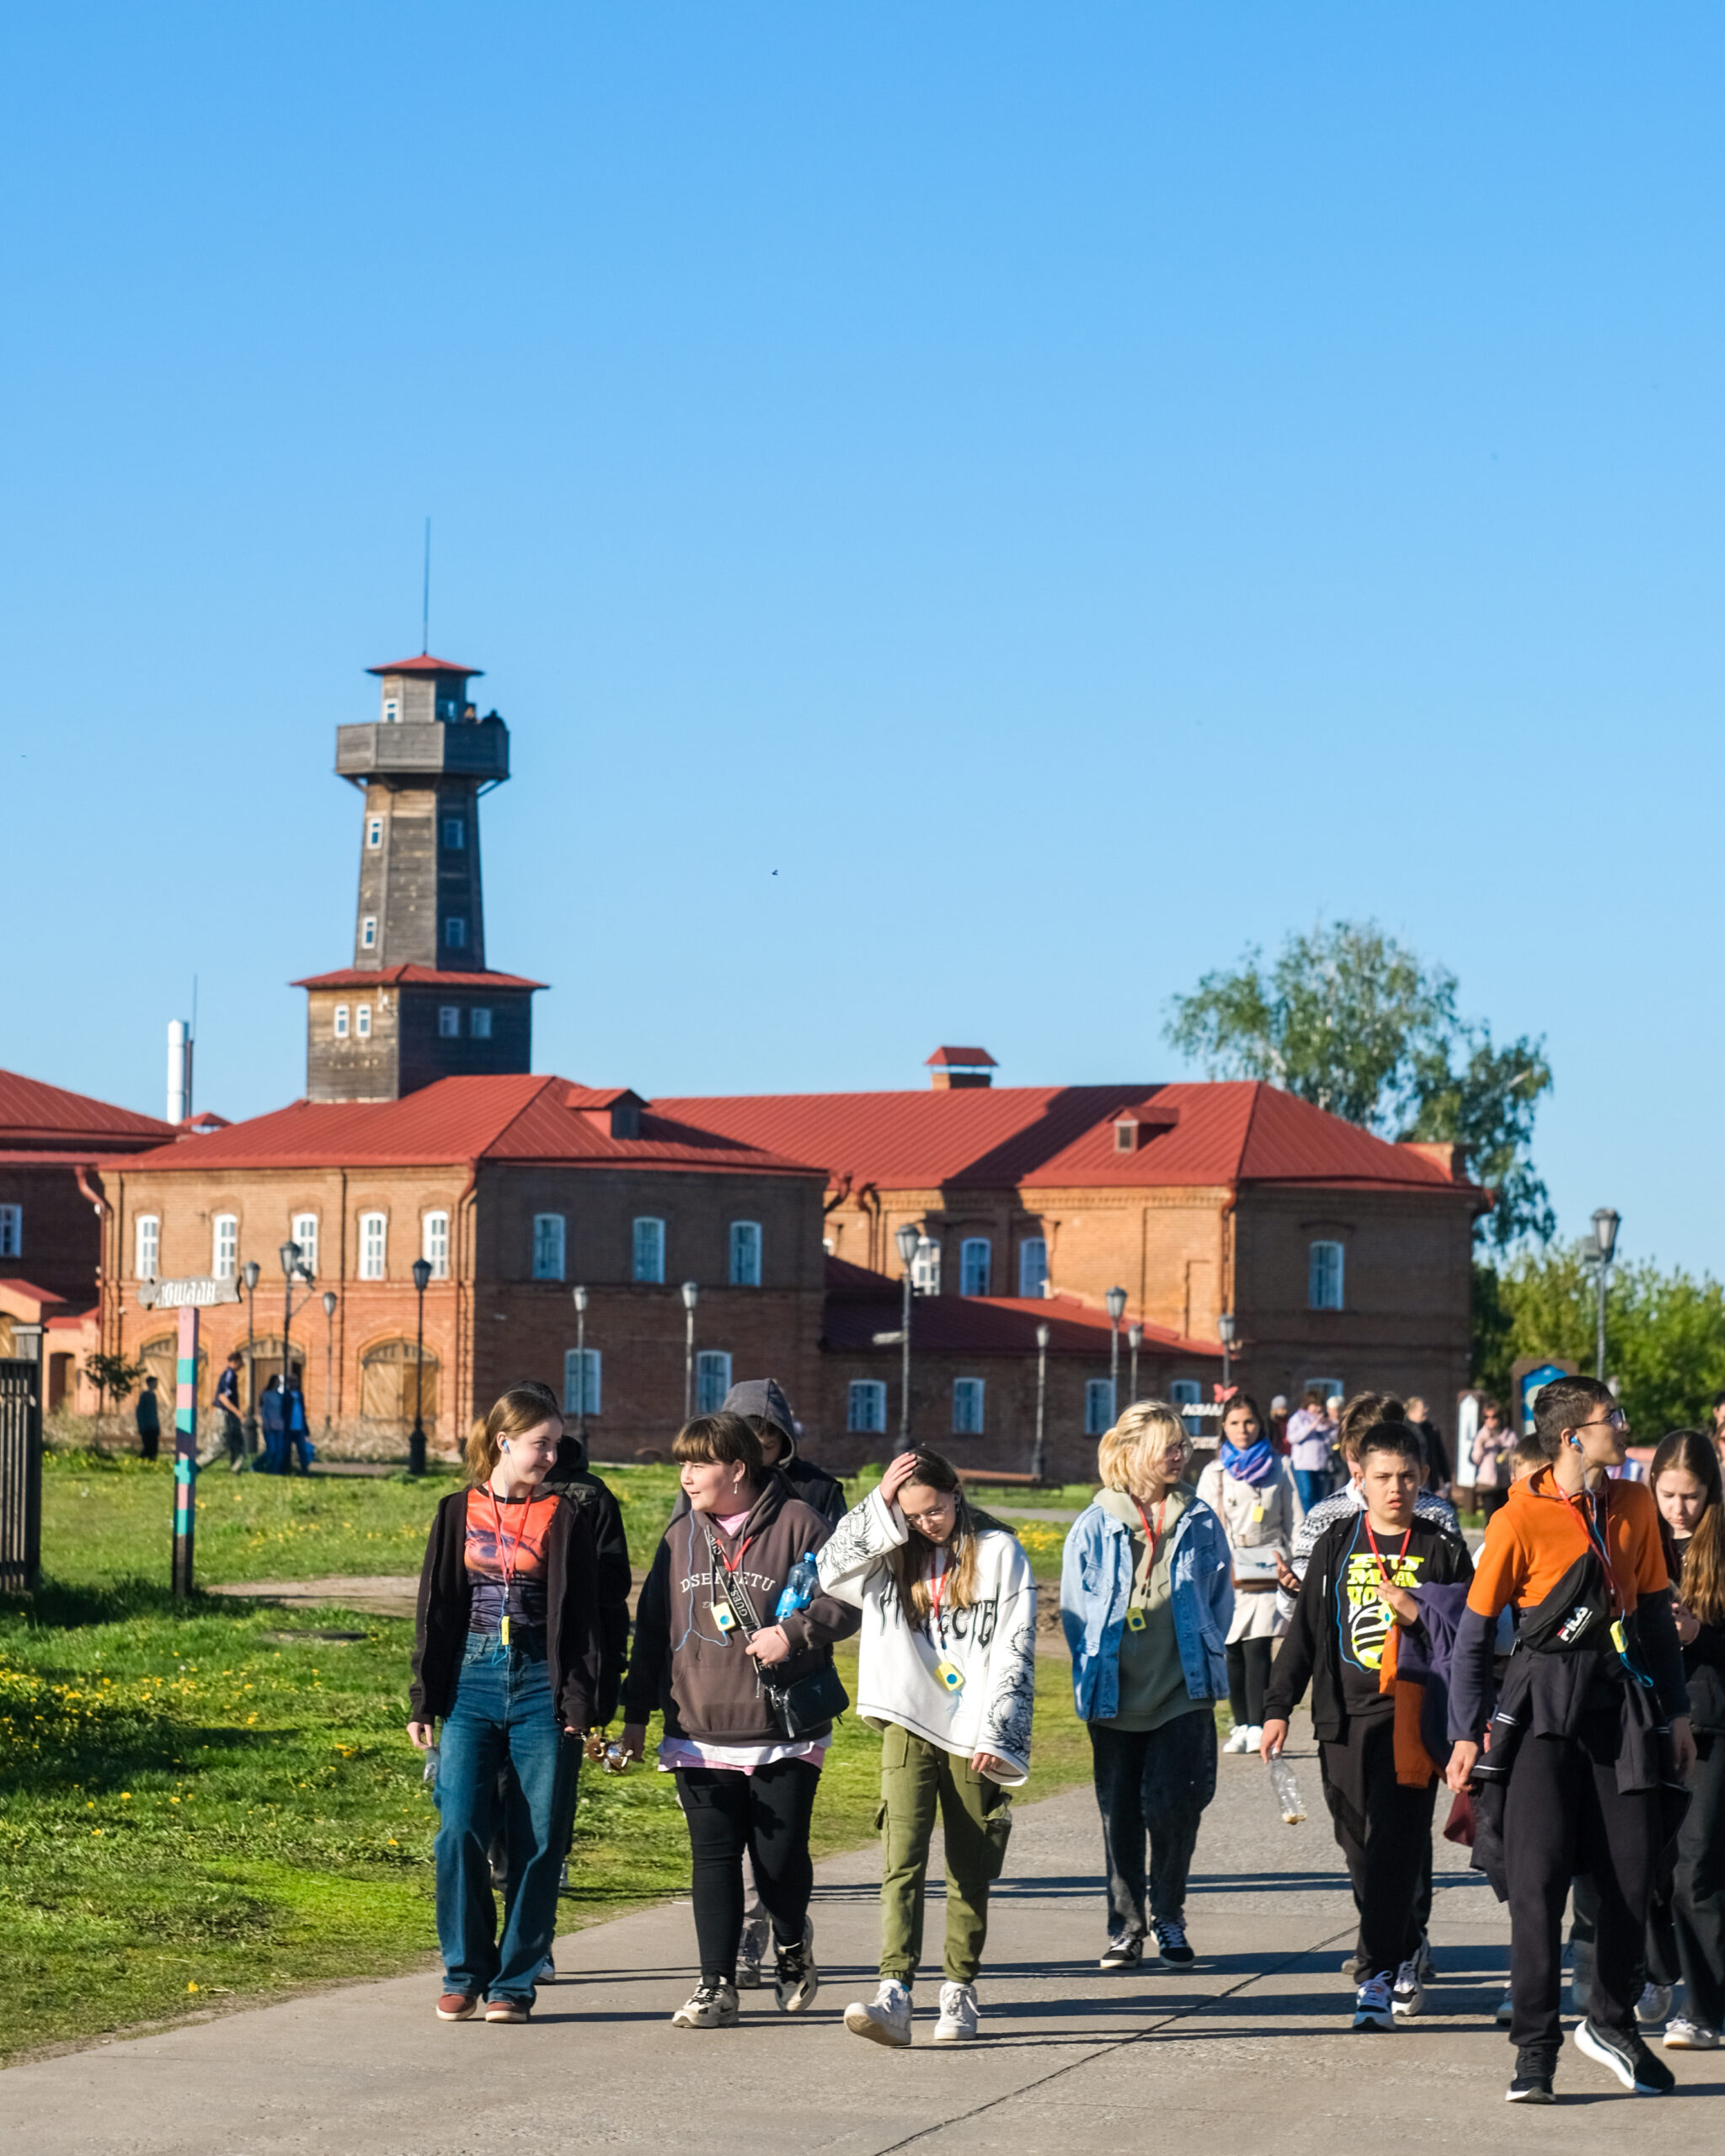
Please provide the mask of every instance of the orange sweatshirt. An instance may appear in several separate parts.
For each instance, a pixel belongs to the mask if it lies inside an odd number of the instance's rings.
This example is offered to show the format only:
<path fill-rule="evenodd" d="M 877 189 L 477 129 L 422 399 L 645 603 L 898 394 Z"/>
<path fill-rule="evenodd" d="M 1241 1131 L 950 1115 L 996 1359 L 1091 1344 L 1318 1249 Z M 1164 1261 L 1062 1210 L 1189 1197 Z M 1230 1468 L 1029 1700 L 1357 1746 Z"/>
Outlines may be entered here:
<path fill-rule="evenodd" d="M 1468 1598 L 1468 1609 L 1493 1621 L 1507 1604 L 1523 1609 L 1538 1605 L 1591 1545 L 1580 1507 L 1589 1501 L 1569 1502 L 1555 1486 L 1549 1465 L 1511 1486 L 1507 1501 L 1489 1522 Z M 1669 1582 L 1653 1496 L 1645 1484 L 1609 1481 L 1593 1494 L 1592 1504 L 1605 1507 L 1605 1534 L 1621 1615 L 1632 1614 L 1641 1596 L 1667 1589 Z"/>

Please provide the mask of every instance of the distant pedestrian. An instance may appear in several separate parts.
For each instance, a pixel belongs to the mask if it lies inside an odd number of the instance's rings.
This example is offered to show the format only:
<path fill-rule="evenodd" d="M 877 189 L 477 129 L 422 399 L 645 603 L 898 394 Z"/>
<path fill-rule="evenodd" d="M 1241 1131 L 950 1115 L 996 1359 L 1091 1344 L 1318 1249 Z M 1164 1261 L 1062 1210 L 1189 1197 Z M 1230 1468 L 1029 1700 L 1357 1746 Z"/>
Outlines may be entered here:
<path fill-rule="evenodd" d="M 263 1473 L 277 1476 L 286 1471 L 284 1428 L 284 1404 L 279 1376 L 272 1374 L 268 1380 L 259 1401 L 259 1413 L 264 1443 Z"/>
<path fill-rule="evenodd" d="M 240 1412 L 239 1377 L 243 1362 L 238 1351 L 230 1353 L 216 1383 L 214 1404 L 222 1417 L 222 1433 L 232 1472 L 240 1472 L 245 1465 L 244 1428 Z"/>
<path fill-rule="evenodd" d="M 946 1885 L 943 1976 L 933 2041 L 971 2041 L 977 2034 L 976 1982 L 986 1935 L 990 1888 L 1001 1870 L 1011 1827 L 1010 1791 L 1027 1780 L 1033 1708 L 1036 1588 L 1026 1552 L 1010 1530 L 969 1508 L 956 1470 L 939 1454 L 921 1449 L 896 1457 L 875 1490 L 843 1518 L 817 1560 L 825 1592 L 862 1610 L 857 1713 L 884 1732 L 881 1777 L 884 1862 L 879 1987 L 875 2000 L 848 2004 L 844 2024 L 854 2033 L 893 2047 L 911 2042 L 912 1988 L 921 1953 L 927 1871 L 937 1817 L 943 1828 Z"/>
<path fill-rule="evenodd" d="M 1285 1459 L 1289 1451 L 1288 1426 L 1290 1417 L 1289 1403 L 1285 1396 L 1279 1394 L 1273 1396 L 1266 1424 L 1266 1433 L 1277 1453 Z"/>
<path fill-rule="evenodd" d="M 526 2021 L 554 1935 L 559 1877 L 569 1839 L 582 1738 L 593 1722 L 605 1652 L 599 1620 L 596 1563 L 588 1507 L 542 1490 L 563 1433 L 560 1414 L 547 1412 L 543 1388 L 531 1385 L 505 1392 L 467 1449 L 468 1486 L 442 1500 L 432 1522 L 419 1590 L 408 1734 L 419 1749 L 430 1750 L 442 1718 L 435 1796 L 442 1818 L 435 1844 L 437 1924 L 446 1986 L 435 2009 L 441 2020 L 470 2020 L 483 1998 L 487 2022 Z M 505 1764 L 510 1867 L 499 1940 L 488 1854 L 499 1824 L 499 1768 Z"/>
<path fill-rule="evenodd" d="M 1447 1447 L 1439 1428 L 1430 1416 L 1423 1396 L 1409 1394 L 1406 1402 L 1407 1423 L 1421 1438 L 1426 1472 L 1425 1486 L 1439 1496 L 1447 1497 L 1451 1479 L 1451 1469 Z"/>
<path fill-rule="evenodd" d="M 291 1473 L 296 1460 L 301 1476 L 308 1476 L 314 1453 L 309 1433 L 307 1410 L 302 1388 L 302 1372 L 296 1367 L 290 1374 L 287 1391 L 283 1402 L 283 1442 L 282 1473 Z"/>
<path fill-rule="evenodd" d="M 158 1460 L 161 1432 L 160 1404 L 158 1394 L 158 1380 L 153 1376 L 147 1376 L 135 1406 L 135 1420 L 142 1458 L 149 1462 Z"/>
<path fill-rule="evenodd" d="M 1329 1492 L 1337 1426 L 1335 1419 L 1327 1408 L 1322 1394 L 1309 1386 L 1287 1425 L 1290 1458 L 1301 1506 L 1307 1512 Z"/>
<path fill-rule="evenodd" d="M 1198 1494 L 1221 1519 L 1230 1547 L 1235 1600 L 1227 1636 L 1227 1677 L 1233 1728 L 1224 1748 L 1229 1753 L 1256 1753 L 1261 1736 L 1263 1694 L 1279 1636 L 1285 1627 L 1277 1618 L 1278 1569 L 1291 1557 L 1293 1537 L 1304 1515 L 1291 1470 L 1261 1430 L 1255 1403 L 1248 1396 L 1236 1395 L 1224 1412 L 1218 1457 L 1204 1468 L 1198 1481 Z"/>
<path fill-rule="evenodd" d="M 1137 1967 L 1151 1930 L 1166 1964 L 1186 1966 L 1196 1958 L 1184 1929 L 1186 1888 L 1203 1812 L 1214 1796 L 1218 1764 L 1215 1704 L 1226 1689 L 1226 1640 L 1234 1608 L 1228 1544 L 1220 1519 L 1183 1478 L 1192 1441 L 1177 1410 L 1151 1400 L 1130 1405 L 1098 1444 L 1101 1492 L 1068 1533 L 1061 1573 L 1061 1620 L 1072 1659 L 1076 1709 L 1088 1729 L 1103 1832 L 1110 1935 L 1099 1966 L 1109 1971 Z"/>
<path fill-rule="evenodd" d="M 1496 1400 L 1487 1396 L 1481 1401 L 1482 1423 L 1471 1444 L 1471 1455 L 1479 1510 L 1487 1521 L 1506 1502 L 1513 1476 L 1509 1458 L 1516 1447 L 1516 1434 L 1509 1426 L 1503 1407 Z"/>

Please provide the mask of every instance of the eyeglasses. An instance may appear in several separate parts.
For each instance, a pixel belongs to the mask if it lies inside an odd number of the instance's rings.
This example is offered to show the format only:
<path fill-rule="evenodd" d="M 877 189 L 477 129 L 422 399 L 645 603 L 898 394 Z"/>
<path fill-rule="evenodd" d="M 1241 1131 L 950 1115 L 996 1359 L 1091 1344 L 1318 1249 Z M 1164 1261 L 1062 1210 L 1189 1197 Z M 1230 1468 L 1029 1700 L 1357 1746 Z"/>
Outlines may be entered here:
<path fill-rule="evenodd" d="M 1621 1409 L 1615 1409 L 1602 1419 L 1594 1420 L 1578 1427 L 1583 1429 L 1604 1427 L 1617 1432 L 1626 1430 L 1629 1426 L 1626 1414 Z"/>

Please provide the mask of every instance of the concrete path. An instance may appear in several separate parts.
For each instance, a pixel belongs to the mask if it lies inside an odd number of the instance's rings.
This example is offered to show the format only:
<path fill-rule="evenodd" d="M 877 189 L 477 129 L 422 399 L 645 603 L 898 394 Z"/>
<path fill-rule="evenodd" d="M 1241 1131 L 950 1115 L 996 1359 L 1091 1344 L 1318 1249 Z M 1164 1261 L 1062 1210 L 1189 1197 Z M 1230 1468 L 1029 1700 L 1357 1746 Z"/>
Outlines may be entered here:
<path fill-rule="evenodd" d="M 1083 1790 L 1019 1812 L 982 1989 L 985 2041 L 961 2050 L 929 2045 L 937 1983 L 921 1984 L 917 2047 L 889 2052 L 848 2036 L 838 2018 L 847 1999 L 872 1994 L 878 1931 L 873 1851 L 823 1865 L 814 1913 L 826 1983 L 808 2020 L 780 2018 L 768 1993 L 745 1993 L 742 2029 L 702 2036 L 672 2031 L 666 2017 L 691 1987 L 692 1924 L 686 1903 L 611 1922 L 565 1940 L 531 2026 L 439 2025 L 430 2013 L 435 1978 L 425 1975 L 347 1988 L 13 2069 L 0 2077 L 0 2148 L 40 2156 L 504 2156 L 574 2147 L 744 2148 L 751 2156 L 879 2156 L 911 2148 L 955 2152 L 1163 2148 L 1186 2156 L 1290 2156 L 1370 2146 L 1416 2151 L 1610 2148 L 1614 2156 L 1714 2156 L 1725 2131 L 1725 2055 L 1673 2055 L 1680 2091 L 1657 2103 L 1626 2097 L 1605 2074 L 1565 2048 L 1556 2108 L 1508 2111 L 1503 2100 L 1513 2055 L 1489 2018 L 1505 1981 L 1507 1926 L 1492 1897 L 1441 1842 L 1433 1942 L 1444 1974 L 1430 2018 L 1390 2036 L 1353 2037 L 1340 1961 L 1354 1937 L 1353 1908 L 1326 1822 L 1282 1828 L 1256 1761 L 1228 1758 L 1200 1845 L 1188 1919 L 1200 1958 L 1194 1970 L 1103 1977 L 1095 1965 L 1104 1939 L 1093 1801 Z M 1313 1799 L 1316 1762 L 1295 1756 Z"/>

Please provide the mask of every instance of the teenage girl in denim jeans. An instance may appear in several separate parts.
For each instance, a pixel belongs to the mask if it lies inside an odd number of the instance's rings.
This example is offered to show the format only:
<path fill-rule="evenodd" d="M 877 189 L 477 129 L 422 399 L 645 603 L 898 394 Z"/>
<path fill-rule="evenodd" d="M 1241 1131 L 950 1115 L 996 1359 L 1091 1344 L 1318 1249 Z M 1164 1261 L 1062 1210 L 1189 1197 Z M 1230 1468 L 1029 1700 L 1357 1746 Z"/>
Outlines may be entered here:
<path fill-rule="evenodd" d="M 467 2020 L 484 1999 L 487 2021 L 525 2022 L 554 1935 L 559 1876 L 573 1819 L 582 1737 L 591 1723 L 602 1662 L 594 1542 L 584 1509 L 563 1496 L 538 1492 L 557 1460 L 562 1417 L 547 1415 L 543 1387 L 515 1387 L 501 1396 L 467 1445 L 470 1486 L 443 1500 L 434 1518 L 420 1583 L 409 1734 L 417 1748 L 430 1748 L 436 1716 L 443 1721 L 435 1793 L 442 1819 L 435 1845 L 437 1924 L 446 1972 L 439 2019 Z M 511 1854 L 502 1935 L 497 1940 L 489 1852 L 501 1824 Z"/>

